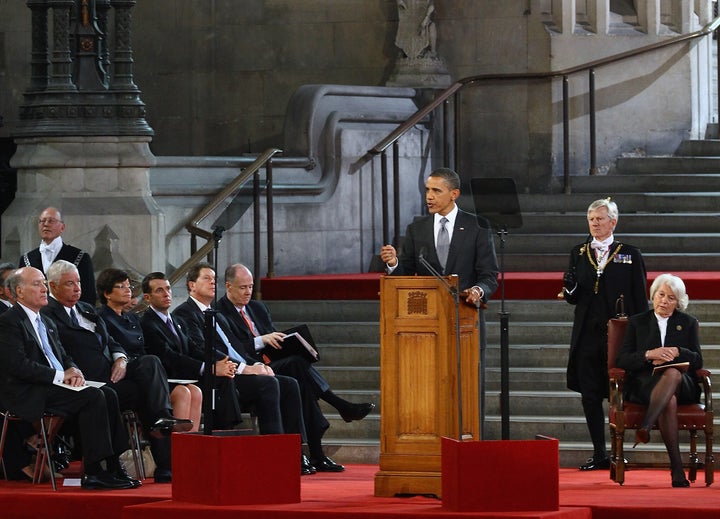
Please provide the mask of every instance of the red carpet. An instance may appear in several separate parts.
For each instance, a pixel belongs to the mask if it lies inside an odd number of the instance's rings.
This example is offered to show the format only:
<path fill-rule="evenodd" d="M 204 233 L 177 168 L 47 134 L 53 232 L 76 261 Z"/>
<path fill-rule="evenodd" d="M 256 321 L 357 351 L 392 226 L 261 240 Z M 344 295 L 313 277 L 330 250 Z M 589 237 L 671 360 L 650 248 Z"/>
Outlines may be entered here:
<path fill-rule="evenodd" d="M 202 517 L 282 518 L 287 519 L 317 517 L 321 515 L 334 519 L 367 518 L 451 518 L 455 517 L 573 519 L 680 519 L 720 517 L 720 491 L 715 487 L 706 487 L 700 481 L 688 489 L 671 489 L 669 473 L 664 470 L 635 470 L 628 472 L 625 485 L 620 486 L 610 481 L 607 472 L 580 472 L 575 469 L 559 469 L 559 498 L 560 508 L 559 512 L 477 513 L 452 514 L 443 510 L 441 501 L 429 497 L 377 498 L 373 496 L 374 474 L 379 468 L 375 465 L 348 465 L 345 473 L 308 476 L 301 478 L 301 502 L 297 504 L 214 507 L 171 502 L 171 485 L 155 485 L 150 479 L 139 489 L 123 491 L 84 491 L 78 488 L 61 487 L 54 493 L 49 484 L 33 485 L 26 483 L 0 481 L 0 516 L 4 519 L 48 517 L 55 519 L 71 518 L 134 519 L 195 519 Z M 523 491 L 514 486 L 512 474 L 504 473 L 500 467 L 496 476 L 507 480 L 508 498 L 513 500 L 513 493 Z"/>
<path fill-rule="evenodd" d="M 384 273 L 351 273 L 304 276 L 286 276 L 261 279 L 262 300 L 379 300 L 379 279 Z M 505 274 L 505 299 L 510 300 L 532 299 L 537 300 L 555 300 L 562 287 L 563 272 L 512 272 Z M 690 300 L 716 300 L 720 291 L 720 272 L 673 272 L 684 280 Z M 652 281 L 662 272 L 648 272 L 648 289 Z M 492 299 L 499 300 L 502 294 L 499 287 Z"/>

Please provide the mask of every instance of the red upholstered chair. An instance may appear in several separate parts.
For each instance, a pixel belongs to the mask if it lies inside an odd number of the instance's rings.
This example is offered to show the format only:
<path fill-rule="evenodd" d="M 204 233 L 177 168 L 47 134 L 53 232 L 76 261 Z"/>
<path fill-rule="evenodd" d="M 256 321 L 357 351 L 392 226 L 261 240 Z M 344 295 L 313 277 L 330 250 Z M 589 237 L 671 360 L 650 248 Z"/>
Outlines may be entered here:
<path fill-rule="evenodd" d="M 625 331 L 628 322 L 627 318 L 615 318 L 608 321 L 608 369 L 610 382 L 609 409 L 609 422 L 611 442 L 610 466 L 610 479 L 622 485 L 624 481 L 625 463 L 624 450 L 624 434 L 626 430 L 635 430 L 641 427 L 645 414 L 645 406 L 623 401 L 623 387 L 625 371 L 614 364 L 623 343 Z M 713 414 L 710 374 L 708 370 L 702 369 L 697 371 L 698 382 L 701 386 L 704 398 L 704 403 L 678 406 L 678 421 L 680 430 L 685 430 L 689 432 L 690 446 L 688 479 L 695 482 L 698 469 L 704 465 L 698 460 L 697 445 L 697 435 L 699 430 L 703 431 L 705 438 L 705 457 L 704 461 L 705 477 L 705 484 L 709 486 L 714 480 L 713 431 Z"/>

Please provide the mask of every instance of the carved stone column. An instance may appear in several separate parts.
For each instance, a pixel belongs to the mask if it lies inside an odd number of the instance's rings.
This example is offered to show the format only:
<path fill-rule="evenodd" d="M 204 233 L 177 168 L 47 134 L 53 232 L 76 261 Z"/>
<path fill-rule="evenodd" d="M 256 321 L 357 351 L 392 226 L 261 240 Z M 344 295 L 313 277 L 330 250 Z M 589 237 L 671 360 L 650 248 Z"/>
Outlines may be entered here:
<path fill-rule="evenodd" d="M 136 0 L 28 0 L 27 5 L 32 10 L 33 38 L 30 86 L 25 93 L 15 137 L 17 150 L 10 163 L 18 172 L 18 187 L 15 200 L 2 217 L 3 253 L 9 260 L 38 245 L 36 218 L 42 209 L 51 205 L 61 209 L 67 227 L 63 236 L 66 241 L 93 254 L 98 239 L 111 231 L 130 266 L 139 273 L 165 269 L 165 231 L 164 218 L 150 191 L 149 169 L 156 161 L 149 148 L 153 131 L 145 119 L 145 106 L 133 79 L 131 39 L 131 12 Z M 47 21 L 51 13 L 53 26 L 50 33 Z M 112 258 L 104 258 L 103 264 L 112 263 Z"/>

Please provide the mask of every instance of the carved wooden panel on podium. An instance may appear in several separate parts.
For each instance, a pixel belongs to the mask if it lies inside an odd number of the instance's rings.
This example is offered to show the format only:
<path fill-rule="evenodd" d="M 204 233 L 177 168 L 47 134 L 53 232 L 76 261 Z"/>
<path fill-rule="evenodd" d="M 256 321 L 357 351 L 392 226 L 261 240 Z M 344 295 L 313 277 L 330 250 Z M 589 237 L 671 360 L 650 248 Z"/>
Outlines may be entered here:
<path fill-rule="evenodd" d="M 380 469 L 375 478 L 375 496 L 390 496 L 401 494 L 428 494 L 441 495 L 441 437 L 461 438 L 459 422 L 462 418 L 462 438 L 479 440 L 479 320 L 476 308 L 460 300 L 460 349 L 461 401 L 458 388 L 458 354 L 455 299 L 444 284 L 434 277 L 404 276 L 381 277 L 381 438 Z M 447 282 L 457 288 L 457 276 L 447 276 Z"/>

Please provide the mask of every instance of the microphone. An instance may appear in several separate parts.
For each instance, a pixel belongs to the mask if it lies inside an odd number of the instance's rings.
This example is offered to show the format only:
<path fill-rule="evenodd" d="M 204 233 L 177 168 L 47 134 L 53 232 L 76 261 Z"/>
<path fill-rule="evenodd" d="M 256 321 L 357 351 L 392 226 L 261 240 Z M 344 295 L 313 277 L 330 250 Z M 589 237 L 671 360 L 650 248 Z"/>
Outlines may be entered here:
<path fill-rule="evenodd" d="M 418 259 L 419 259 L 421 263 L 425 260 L 425 256 L 427 251 L 427 248 L 424 246 L 422 246 L 418 254 Z"/>

